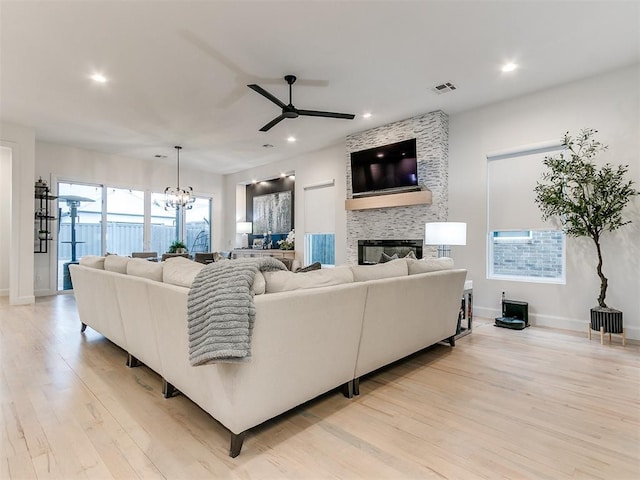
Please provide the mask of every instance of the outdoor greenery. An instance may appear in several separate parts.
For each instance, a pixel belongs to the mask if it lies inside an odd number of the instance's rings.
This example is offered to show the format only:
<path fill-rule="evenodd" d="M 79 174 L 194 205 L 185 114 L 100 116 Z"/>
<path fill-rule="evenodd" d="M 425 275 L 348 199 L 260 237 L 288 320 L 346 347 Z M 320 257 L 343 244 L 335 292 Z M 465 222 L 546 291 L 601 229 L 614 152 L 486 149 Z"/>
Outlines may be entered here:
<path fill-rule="evenodd" d="M 563 143 L 564 150 L 556 156 L 548 156 L 542 161 L 548 169 L 542 176 L 535 188 L 537 204 L 541 210 L 543 220 L 555 217 L 560 219 L 564 232 L 567 236 L 592 238 L 598 255 L 597 273 L 602 283 L 598 300 L 599 307 L 607 308 L 605 301 L 608 282 L 602 271 L 601 235 L 605 232 L 615 230 L 631 222 L 622 217 L 623 210 L 632 198 L 640 193 L 633 188 L 634 181 L 624 179 L 628 170 L 628 165 L 614 166 L 608 163 L 601 167 L 597 166 L 594 160 L 597 154 L 608 148 L 594 138 L 597 131 L 593 129 L 583 129 L 575 139 L 566 132 Z"/>

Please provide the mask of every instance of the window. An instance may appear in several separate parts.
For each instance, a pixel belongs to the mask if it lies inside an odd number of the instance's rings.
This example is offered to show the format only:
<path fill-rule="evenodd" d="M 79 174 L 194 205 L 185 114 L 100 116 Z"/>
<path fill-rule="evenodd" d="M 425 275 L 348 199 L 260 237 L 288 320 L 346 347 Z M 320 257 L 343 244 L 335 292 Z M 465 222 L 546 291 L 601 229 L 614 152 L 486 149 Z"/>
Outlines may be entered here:
<path fill-rule="evenodd" d="M 150 226 L 150 251 L 158 252 L 160 254 L 168 251 L 169 247 L 177 238 L 181 237 L 179 227 L 180 223 L 179 212 L 173 209 L 165 210 L 165 198 L 164 194 L 156 193 L 151 193 Z"/>
<path fill-rule="evenodd" d="M 143 251 L 144 221 L 144 191 L 108 187 L 106 195 L 106 212 L 106 251 L 115 254 L 127 256 L 136 251 Z"/>
<path fill-rule="evenodd" d="M 335 208 L 334 199 L 335 193 L 334 180 L 328 183 L 304 188 L 305 223 L 304 230 L 304 263 L 308 265 L 315 262 L 319 262 L 324 266 L 335 266 Z"/>
<path fill-rule="evenodd" d="M 542 161 L 546 152 L 557 150 L 558 147 L 541 147 L 522 150 L 488 157 L 487 198 L 487 241 L 487 277 L 491 279 L 513 280 L 550 283 L 565 283 L 565 235 L 553 223 L 543 221 L 535 200 L 534 187 L 545 168 Z"/>
<path fill-rule="evenodd" d="M 207 198 L 196 198 L 191 210 L 185 210 L 186 235 L 186 239 L 185 243 L 190 253 L 201 252 L 210 252 L 210 222 L 211 200 Z"/>
<path fill-rule="evenodd" d="M 561 231 L 553 230 L 539 230 L 535 231 L 492 231 L 492 240 L 490 244 L 490 257 L 489 278 L 522 279 L 556 282 L 563 279 L 564 253 L 565 247 L 564 243 L 565 237 Z"/>

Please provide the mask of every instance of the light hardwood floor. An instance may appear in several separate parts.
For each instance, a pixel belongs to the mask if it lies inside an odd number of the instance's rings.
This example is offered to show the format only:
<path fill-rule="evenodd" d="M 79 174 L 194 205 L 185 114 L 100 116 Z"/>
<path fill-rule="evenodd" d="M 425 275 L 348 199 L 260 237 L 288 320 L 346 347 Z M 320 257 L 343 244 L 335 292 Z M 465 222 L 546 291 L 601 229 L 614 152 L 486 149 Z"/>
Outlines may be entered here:
<path fill-rule="evenodd" d="M 5 298 L 0 300 L 1 377 L 0 382 L 2 460 L 0 478 L 117 478 L 350 479 L 445 479 L 503 478 L 560 479 L 565 478 L 640 479 L 640 346 L 602 345 L 581 335 L 534 327 L 518 332 L 493 327 L 490 323 L 476 323 L 473 334 L 459 340 L 455 349 L 440 344 L 362 379 L 360 396 L 349 400 L 336 390 L 249 431 L 240 457 L 228 458 L 228 431 L 182 395 L 165 401 L 161 394 L 161 378 L 145 367 L 125 368 L 126 353 L 90 329 L 81 335 L 73 296 L 40 298 L 34 306 L 9 307 Z"/>

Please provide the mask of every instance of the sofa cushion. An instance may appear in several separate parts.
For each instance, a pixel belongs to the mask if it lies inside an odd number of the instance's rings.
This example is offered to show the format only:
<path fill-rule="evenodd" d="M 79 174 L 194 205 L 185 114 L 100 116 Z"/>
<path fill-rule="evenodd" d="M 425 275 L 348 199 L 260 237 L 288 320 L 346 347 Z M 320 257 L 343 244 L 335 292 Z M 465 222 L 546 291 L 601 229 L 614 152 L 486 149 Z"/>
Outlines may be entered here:
<path fill-rule="evenodd" d="M 385 263 L 381 263 L 374 265 L 356 265 L 349 267 L 352 269 L 354 277 L 354 281 L 365 281 L 404 276 L 408 275 L 408 271 L 407 260 L 403 258 L 389 261 Z"/>
<path fill-rule="evenodd" d="M 257 271 L 254 280 L 252 284 L 252 290 L 255 295 L 260 295 L 265 293 L 266 289 L 266 281 L 264 276 L 261 271 Z"/>
<path fill-rule="evenodd" d="M 127 263 L 126 274 L 146 278 L 156 281 L 161 282 L 163 281 L 163 263 L 154 262 L 141 258 L 133 258 Z"/>
<path fill-rule="evenodd" d="M 452 258 L 446 257 L 441 257 L 439 258 L 424 258 L 419 260 L 411 259 L 407 259 L 409 275 L 452 269 L 454 268 L 454 263 Z"/>
<path fill-rule="evenodd" d="M 105 257 L 104 264 L 104 270 L 125 274 L 126 274 L 127 264 L 131 259 L 128 257 L 119 256 L 119 255 L 110 254 Z"/>
<path fill-rule="evenodd" d="M 190 288 L 195 277 L 206 264 L 195 262 L 183 257 L 172 257 L 161 263 L 163 264 L 162 278 L 163 282 L 179 286 Z"/>
<path fill-rule="evenodd" d="M 299 274 L 289 271 L 262 272 L 266 281 L 266 293 L 271 293 L 336 285 L 353 282 L 354 278 L 350 267 L 336 267 L 311 271 L 303 274 Z"/>
<path fill-rule="evenodd" d="M 81 265 L 93 268 L 104 270 L 105 256 L 87 255 L 80 258 L 79 263 Z"/>

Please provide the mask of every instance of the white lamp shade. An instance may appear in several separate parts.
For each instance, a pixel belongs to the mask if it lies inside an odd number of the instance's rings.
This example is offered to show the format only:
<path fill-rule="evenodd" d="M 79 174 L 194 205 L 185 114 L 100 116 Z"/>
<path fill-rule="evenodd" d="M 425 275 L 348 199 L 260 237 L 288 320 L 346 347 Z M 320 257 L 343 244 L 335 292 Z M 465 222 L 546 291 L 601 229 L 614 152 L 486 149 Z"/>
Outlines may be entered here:
<path fill-rule="evenodd" d="M 433 222 L 425 224 L 425 245 L 466 245 L 466 223 L 462 222 Z"/>
<path fill-rule="evenodd" d="M 236 232 L 239 234 L 248 234 L 252 233 L 252 223 L 250 222 L 237 222 L 236 227 Z"/>

